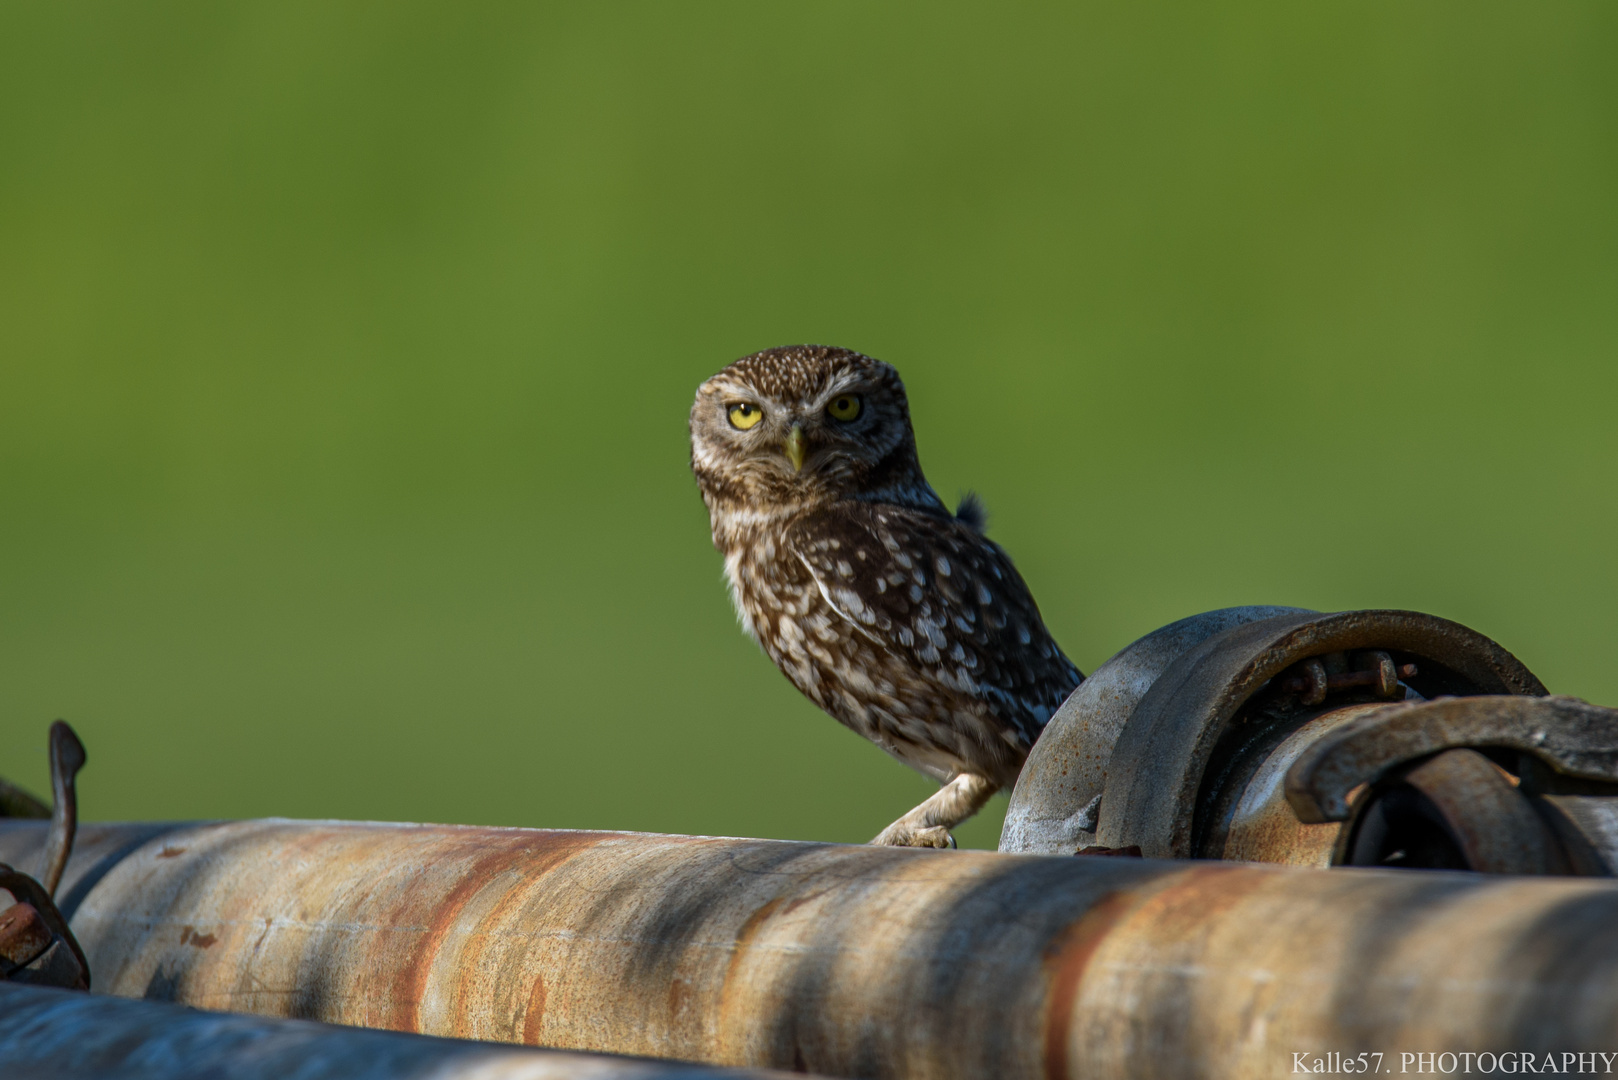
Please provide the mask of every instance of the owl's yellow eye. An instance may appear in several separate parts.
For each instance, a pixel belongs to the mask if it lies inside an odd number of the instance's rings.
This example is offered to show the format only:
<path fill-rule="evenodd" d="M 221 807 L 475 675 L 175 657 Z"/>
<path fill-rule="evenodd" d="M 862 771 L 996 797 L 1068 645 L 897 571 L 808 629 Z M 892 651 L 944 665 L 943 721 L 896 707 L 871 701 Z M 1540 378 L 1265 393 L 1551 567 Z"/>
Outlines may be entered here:
<path fill-rule="evenodd" d="M 763 412 L 758 406 L 744 402 L 731 405 L 728 409 L 728 417 L 731 424 L 736 428 L 742 430 L 747 430 L 758 424 L 763 416 Z"/>
<path fill-rule="evenodd" d="M 855 395 L 840 395 L 831 401 L 827 408 L 828 413 L 834 418 L 843 421 L 852 421 L 860 415 L 862 406 L 861 399 Z"/>

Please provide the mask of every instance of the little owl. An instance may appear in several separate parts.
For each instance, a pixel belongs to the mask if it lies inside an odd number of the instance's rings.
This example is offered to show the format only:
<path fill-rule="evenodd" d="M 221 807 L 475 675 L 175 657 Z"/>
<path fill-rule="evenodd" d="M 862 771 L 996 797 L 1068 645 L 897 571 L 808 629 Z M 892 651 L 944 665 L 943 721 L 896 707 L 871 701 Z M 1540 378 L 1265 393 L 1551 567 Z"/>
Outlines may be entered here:
<path fill-rule="evenodd" d="M 1083 677 L 1052 640 L 1027 588 L 1006 553 L 984 535 L 983 510 L 970 495 L 953 515 L 926 481 L 919 462 L 904 389 L 894 367 L 855 352 L 820 345 L 770 349 L 738 360 L 700 386 L 690 416 L 692 461 L 741 624 L 794 685 L 819 707 L 902 762 L 942 783 L 942 789 L 879 833 L 873 844 L 953 847 L 949 830 L 978 811 L 994 792 L 1013 783 L 1044 724 Z"/>

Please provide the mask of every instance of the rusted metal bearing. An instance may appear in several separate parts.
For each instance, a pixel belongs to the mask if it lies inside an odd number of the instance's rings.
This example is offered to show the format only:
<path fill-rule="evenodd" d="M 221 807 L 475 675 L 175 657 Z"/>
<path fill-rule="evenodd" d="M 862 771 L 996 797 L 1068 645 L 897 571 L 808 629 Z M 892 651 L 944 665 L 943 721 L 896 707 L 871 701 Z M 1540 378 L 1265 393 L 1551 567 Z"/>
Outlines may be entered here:
<path fill-rule="evenodd" d="M 1381 865 L 1408 868 L 1473 870 L 1486 873 L 1565 874 L 1571 870 L 1561 844 L 1506 772 L 1476 750 L 1456 749 L 1443 752 L 1404 771 L 1397 783 L 1375 791 L 1352 827 L 1340 830 L 1333 861 L 1340 865 Z"/>
<path fill-rule="evenodd" d="M 1454 699 L 1384 707 L 1365 714 L 1312 744 L 1298 759 L 1287 780 L 1287 798 L 1303 822 L 1341 821 L 1349 817 L 1348 794 L 1362 784 L 1375 783 L 1400 764 L 1459 747 L 1486 747 L 1511 756 L 1514 772 L 1533 776 L 1536 787 L 1546 791 L 1582 787 L 1581 782 L 1618 783 L 1618 711 L 1564 696 L 1531 698 L 1493 697 L 1481 700 Z"/>
<path fill-rule="evenodd" d="M 1166 627 L 1119 654 L 1076 691 L 1041 736 L 1012 796 L 1001 851 L 1073 851 L 1089 842 L 1107 848 L 1138 847 L 1147 857 L 1203 857 L 1313 863 L 1328 862 L 1338 829 L 1302 830 L 1300 821 L 1286 819 L 1281 780 L 1291 761 L 1319 736 L 1392 697 L 1427 698 L 1443 695 L 1545 695 L 1545 687 L 1517 659 L 1493 641 L 1459 624 L 1416 612 L 1371 610 L 1323 614 L 1292 609 L 1226 609 Z"/>
<path fill-rule="evenodd" d="M 1314 740 L 1291 765 L 1285 780 L 1286 798 L 1301 822 L 1344 822 L 1332 858 L 1336 864 L 1468 869 L 1495 873 L 1612 875 L 1618 860 L 1618 712 L 1564 696 L 1540 698 L 1491 696 L 1409 703 L 1370 710 Z"/>

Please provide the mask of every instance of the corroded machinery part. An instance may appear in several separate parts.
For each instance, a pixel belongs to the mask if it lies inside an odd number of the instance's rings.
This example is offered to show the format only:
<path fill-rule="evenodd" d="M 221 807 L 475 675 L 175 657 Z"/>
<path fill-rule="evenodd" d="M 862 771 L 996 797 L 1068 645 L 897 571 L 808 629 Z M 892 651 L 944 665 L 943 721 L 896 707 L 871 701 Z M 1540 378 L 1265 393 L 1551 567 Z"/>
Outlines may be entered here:
<path fill-rule="evenodd" d="M 1094 843 L 1098 810 L 1113 747 L 1129 716 L 1167 667 L 1182 654 L 1212 636 L 1245 623 L 1292 614 L 1316 614 L 1303 609 L 1269 606 L 1243 606 L 1209 611 L 1174 622 L 1140 638 L 1104 663 L 1082 682 L 1054 714 L 1028 757 L 1008 805 L 999 851 L 1067 855 Z"/>
<path fill-rule="evenodd" d="M 1151 658 L 1125 694 L 1102 685 L 1085 700 L 1082 685 L 1065 707 L 1072 715 L 1043 734 L 1012 797 L 1008 818 L 1018 823 L 1002 837 L 1002 851 L 1059 850 L 1072 838 L 1112 849 L 1137 848 L 1147 856 L 1233 858 L 1315 863 L 1333 846 L 1335 830 L 1294 831 L 1301 822 L 1275 817 L 1287 808 L 1280 783 L 1286 765 L 1315 737 L 1358 714 L 1361 706 L 1444 695 L 1544 695 L 1545 688 L 1515 657 L 1489 639 L 1453 622 L 1410 611 L 1357 611 L 1323 614 L 1293 610 L 1256 618 L 1239 617 L 1252 609 L 1231 609 L 1198 618 L 1240 619 L 1207 634 L 1170 634 L 1185 623 L 1157 632 L 1119 655 L 1122 662 L 1141 649 Z M 1029 842 L 1028 822 L 1073 823 L 1047 830 L 1037 843 Z M 1092 826 L 1089 837 L 1071 824 Z"/>
<path fill-rule="evenodd" d="M 63 901 L 105 991 L 211 1008 L 437 1034 L 852 1076 L 921 1078 L 1240 1077 L 1291 1075 L 1297 1052 L 1378 1050 L 1397 1066 L 1401 1052 L 1598 1051 L 1618 1023 L 1618 883 L 1602 880 L 1006 855 L 694 837 L 324 822 L 257 821 L 203 825 L 85 825 L 64 878 Z M 0 857 L 23 861 L 44 847 L 43 826 L 0 823 Z"/>
<path fill-rule="evenodd" d="M 0 1075 L 12 1080 L 286 1080 L 599 1080 L 786 1080 L 785 1075 L 774 1071 L 738 1070 L 543 1050 L 496 1047 L 463 1041 L 365 1030 L 294 1020 L 277 1020 L 212 1013 L 160 1003 L 0 984 Z"/>
<path fill-rule="evenodd" d="M 1336 864 L 1469 869 L 1492 873 L 1611 875 L 1618 871 L 1618 711 L 1566 697 L 1482 696 L 1369 708 L 1319 736 L 1298 754 L 1285 775 L 1285 798 L 1301 822 L 1342 822 L 1331 859 Z M 1329 828 L 1310 823 L 1299 830 Z"/>
<path fill-rule="evenodd" d="M 1187 858 L 1204 849 L 1217 854 L 1216 812 L 1197 820 L 1199 802 L 1209 807 L 1261 758 L 1263 745 L 1289 732 L 1332 701 L 1319 699 L 1311 677 L 1302 688 L 1277 677 L 1312 660 L 1339 659 L 1328 667 L 1349 666 L 1365 654 L 1385 653 L 1397 666 L 1417 666 L 1406 686 L 1425 699 L 1443 695 L 1512 694 L 1543 695 L 1546 689 L 1517 659 L 1494 642 L 1458 624 L 1420 613 L 1396 611 L 1356 611 L 1322 615 L 1286 615 L 1239 626 L 1203 641 L 1172 663 L 1132 713 L 1113 750 L 1098 825 L 1099 845 L 1137 844 L 1149 856 Z M 1358 696 L 1375 698 L 1371 686 L 1356 687 L 1338 700 L 1346 704 Z"/>
<path fill-rule="evenodd" d="M 90 988 L 90 971 L 84 954 L 54 903 L 54 894 L 72 850 L 77 820 L 77 801 L 74 778 L 86 761 L 85 749 L 70 725 L 58 719 L 49 728 L 50 758 L 55 802 L 51 811 L 37 815 L 31 796 L 21 804 L 22 814 L 12 815 L 16 800 L 5 805 L 6 816 L 49 817 L 49 833 L 40 858 L 42 870 L 38 880 L 0 861 L 0 889 L 9 897 L 8 906 L 0 907 L 0 981 L 82 990 Z M 19 791 L 0 781 L 0 795 Z"/>
<path fill-rule="evenodd" d="M 1376 783 L 1401 764 L 1456 748 L 1486 747 L 1520 761 L 1513 771 L 1531 775 L 1533 785 L 1578 786 L 1580 781 L 1618 784 L 1618 711 L 1564 696 L 1532 698 L 1498 697 L 1444 700 L 1372 709 L 1314 742 L 1298 759 L 1287 780 L 1287 797 L 1301 820 L 1309 822 L 1340 821 L 1349 817 L 1349 794 L 1363 784 Z"/>
<path fill-rule="evenodd" d="M 37 881 L 0 862 L 0 888 L 13 899 L 0 913 L 0 980 L 77 990 L 89 989 L 89 969 L 87 961 L 67 922 L 55 906 L 50 896 Z"/>

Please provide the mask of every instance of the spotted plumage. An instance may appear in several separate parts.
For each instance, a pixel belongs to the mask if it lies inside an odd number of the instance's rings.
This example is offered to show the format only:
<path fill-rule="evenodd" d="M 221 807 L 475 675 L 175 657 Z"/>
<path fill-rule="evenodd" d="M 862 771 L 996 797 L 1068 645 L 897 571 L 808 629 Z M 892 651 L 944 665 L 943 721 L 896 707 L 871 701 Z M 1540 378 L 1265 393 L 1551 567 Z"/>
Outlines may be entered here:
<path fill-rule="evenodd" d="M 767 350 L 738 360 L 699 387 L 691 415 L 692 461 L 741 623 L 795 686 L 828 713 L 905 763 L 943 783 L 940 792 L 885 830 L 876 842 L 934 846 L 949 844 L 948 830 L 1015 778 L 1045 722 L 1083 677 L 1051 639 L 1028 589 L 1003 550 L 983 534 L 983 511 L 970 499 L 953 515 L 926 481 L 919 464 L 903 386 L 892 366 L 848 350 L 816 345 Z"/>

